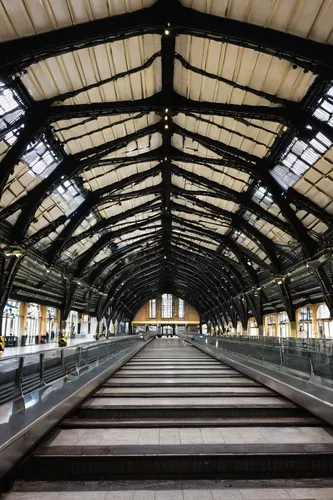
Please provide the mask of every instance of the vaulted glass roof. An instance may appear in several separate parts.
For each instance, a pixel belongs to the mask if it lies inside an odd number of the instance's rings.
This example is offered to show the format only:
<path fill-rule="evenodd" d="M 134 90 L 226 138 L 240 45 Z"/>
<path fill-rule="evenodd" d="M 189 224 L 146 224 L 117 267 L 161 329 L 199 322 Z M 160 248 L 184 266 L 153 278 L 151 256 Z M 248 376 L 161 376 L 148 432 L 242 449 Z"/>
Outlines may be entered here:
<path fill-rule="evenodd" d="M 173 293 L 193 304 L 204 319 L 218 322 L 253 315 L 259 320 L 264 311 L 286 310 L 291 319 L 296 305 L 324 298 L 333 313 L 331 263 L 333 196 L 333 61 L 332 52 L 333 4 L 314 0 L 156 0 L 41 0 L 36 8 L 35 0 L 0 0 L 0 190 L 0 237 L 3 248 L 18 248 L 22 254 L 12 276 L 11 294 L 17 298 L 30 298 L 55 305 L 67 312 L 73 307 L 101 317 L 106 314 L 131 318 L 146 300 L 160 293 Z"/>

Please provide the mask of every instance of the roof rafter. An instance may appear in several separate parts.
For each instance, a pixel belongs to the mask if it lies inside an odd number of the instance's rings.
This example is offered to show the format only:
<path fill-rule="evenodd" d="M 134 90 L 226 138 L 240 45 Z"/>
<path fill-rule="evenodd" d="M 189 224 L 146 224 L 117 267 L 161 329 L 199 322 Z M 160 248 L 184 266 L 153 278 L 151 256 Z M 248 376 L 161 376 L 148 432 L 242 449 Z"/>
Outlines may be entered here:
<path fill-rule="evenodd" d="M 171 25 L 171 30 L 176 33 L 186 33 L 199 36 L 209 37 L 252 48 L 290 60 L 307 69 L 330 76 L 332 75 L 332 48 L 327 45 L 283 32 L 227 18 L 207 14 L 182 6 L 178 0 L 169 0 L 170 8 L 167 19 L 163 17 L 165 2 L 159 0 L 151 7 L 129 13 L 76 25 L 70 27 L 57 30 L 57 38 L 54 37 L 54 31 L 44 33 L 37 35 L 2 43 L 2 49 L 0 70 L 2 75 L 14 73 L 35 62 L 73 50 L 98 44 L 140 35 L 144 33 L 160 33 L 168 20 Z"/>

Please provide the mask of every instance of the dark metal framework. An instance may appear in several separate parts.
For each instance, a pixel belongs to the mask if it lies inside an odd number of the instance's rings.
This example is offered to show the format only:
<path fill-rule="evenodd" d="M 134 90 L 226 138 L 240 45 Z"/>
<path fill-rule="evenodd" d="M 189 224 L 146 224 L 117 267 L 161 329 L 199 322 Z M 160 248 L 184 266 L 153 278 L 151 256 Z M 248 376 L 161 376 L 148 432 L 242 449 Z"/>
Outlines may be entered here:
<path fill-rule="evenodd" d="M 131 13 L 66 28 L 0 44 L 0 79 L 16 90 L 25 108 L 25 115 L 7 126 L 2 136 L 24 124 L 17 133 L 17 139 L 1 161 L 0 186 L 2 191 L 29 144 L 45 135 L 52 143 L 61 160 L 53 172 L 23 196 L 0 211 L 0 222 L 7 232 L 3 240 L 5 245 L 20 245 L 24 258 L 7 257 L 1 252 L 0 278 L 2 287 L 0 316 L 9 295 L 29 298 L 29 277 L 33 271 L 21 265 L 33 249 L 45 266 L 50 266 L 53 279 L 58 282 L 57 299 L 51 297 L 47 277 L 40 282 L 40 293 L 47 303 L 60 303 L 64 319 L 72 307 L 80 308 L 99 317 L 132 319 L 140 306 L 148 299 L 165 292 L 176 294 L 194 305 L 204 321 L 223 329 L 229 320 L 234 326 L 239 318 L 245 330 L 248 314 L 253 315 L 261 328 L 264 312 L 272 309 L 285 309 L 291 322 L 295 320 L 293 293 L 286 278 L 277 286 L 276 276 L 285 275 L 301 260 L 318 263 L 306 268 L 333 315 L 332 284 L 322 262 L 317 257 L 327 243 L 327 237 L 320 239 L 306 230 L 297 213 L 302 210 L 314 215 L 332 229 L 331 216 L 322 208 L 293 189 L 284 190 L 273 175 L 274 167 L 284 151 L 287 141 L 296 136 L 310 139 L 319 132 L 333 143 L 333 127 L 313 116 L 313 106 L 333 77 L 333 47 L 282 32 L 201 13 L 185 7 L 177 0 L 159 0 L 151 7 Z M 32 101 L 18 75 L 32 64 L 70 51 L 151 33 L 161 35 L 161 49 L 141 66 L 114 76 L 108 80 L 43 101 Z M 297 103 L 250 88 L 194 67 L 175 51 L 175 39 L 181 33 L 250 48 L 290 61 L 297 66 L 318 76 L 303 101 Z M 84 202 L 71 214 L 69 223 L 64 215 L 53 220 L 49 225 L 29 236 L 28 231 L 42 202 L 65 181 L 75 178 L 79 183 L 81 173 L 100 165 L 132 165 L 155 162 L 156 166 L 129 176 L 111 185 L 86 194 Z M 162 117 L 159 122 L 125 136 L 70 156 L 54 138 L 52 126 L 58 121 L 73 118 L 91 119 L 97 116 L 117 116 L 123 114 L 143 116 L 153 112 Z M 264 159 L 177 125 L 173 118 L 179 114 L 209 123 L 208 117 L 221 116 L 232 118 L 246 124 L 253 119 L 285 124 L 286 131 L 275 139 L 272 147 Z M 62 103 L 86 90 L 143 71 L 156 61 L 160 59 L 162 70 L 162 90 L 158 93 L 142 100 L 69 105 Z M 254 106 L 196 101 L 183 97 L 174 90 L 174 74 L 175 60 L 185 69 L 263 98 L 275 106 Z M 250 175 L 248 188 L 239 192 L 180 167 L 181 163 L 194 164 L 220 172 L 235 169 Z M 79 234 L 74 233 L 88 215 L 105 203 L 119 203 L 127 199 L 137 200 L 148 195 L 155 197 L 119 214 L 97 221 L 95 225 Z M 289 235 L 296 243 L 295 250 L 279 246 L 247 220 L 245 211 L 266 221 Z M 121 150 L 133 141 L 157 135 L 163 137 L 161 146 L 146 153 L 105 160 L 106 156 Z M 270 194 L 282 217 L 275 216 L 253 200 L 253 189 L 262 185 Z M 176 136 L 196 143 L 214 154 L 213 158 L 188 153 L 173 146 L 173 140 Z M 65 265 L 63 255 L 77 244 L 95 235 L 99 238 L 78 257 Z M 237 231 L 244 233 L 264 254 L 264 259 L 237 241 Z M 241 207 L 236 213 L 213 205 L 214 197 L 236 203 Z M 66 224 L 49 246 L 38 251 L 38 243 Z M 149 188 L 128 189 L 156 176 L 162 180 Z M 229 226 L 225 235 L 210 228 L 209 222 Z M 19 210 L 20 214 L 9 232 L 6 219 Z M 191 183 L 192 190 L 180 189 L 175 178 Z M 189 213 L 207 222 L 205 226 L 186 219 Z M 111 252 L 98 262 L 93 259 L 105 248 Z M 150 215 L 139 223 L 128 220 L 139 214 Z M 114 241 L 121 237 L 126 246 L 118 248 Z M 202 196 L 213 199 L 211 203 L 203 200 Z M 15 279 L 18 268 L 22 274 Z M 217 249 L 209 248 L 212 241 Z"/>

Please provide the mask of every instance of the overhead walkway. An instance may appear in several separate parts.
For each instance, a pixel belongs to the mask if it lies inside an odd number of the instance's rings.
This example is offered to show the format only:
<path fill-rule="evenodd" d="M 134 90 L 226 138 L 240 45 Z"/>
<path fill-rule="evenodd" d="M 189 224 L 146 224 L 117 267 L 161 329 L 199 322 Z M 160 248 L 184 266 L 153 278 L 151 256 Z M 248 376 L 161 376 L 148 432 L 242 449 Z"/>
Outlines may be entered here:
<path fill-rule="evenodd" d="M 314 499 L 333 498 L 333 432 L 331 427 L 305 410 L 268 388 L 179 339 L 155 339 L 129 360 L 110 378 L 106 380 L 48 436 L 18 470 L 13 490 L 5 500 L 16 500 L 25 498 L 66 500 L 90 498 L 103 499 L 149 499 L 162 500 L 166 498 L 215 500 L 230 499 Z"/>

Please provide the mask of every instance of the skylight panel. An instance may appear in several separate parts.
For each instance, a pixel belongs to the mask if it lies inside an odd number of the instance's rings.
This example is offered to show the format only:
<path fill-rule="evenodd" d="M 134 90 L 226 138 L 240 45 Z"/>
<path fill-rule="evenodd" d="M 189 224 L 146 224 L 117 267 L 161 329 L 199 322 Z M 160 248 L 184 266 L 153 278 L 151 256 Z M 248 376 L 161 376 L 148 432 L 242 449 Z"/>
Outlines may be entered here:
<path fill-rule="evenodd" d="M 17 96 L 12 89 L 11 89 L 1 82 L 0 83 L 0 115 L 1 117 L 6 114 L 20 107 L 21 107 L 21 105 Z"/>
<path fill-rule="evenodd" d="M 6 130 L 7 127 L 12 124 L 16 121 L 23 115 L 25 111 L 16 93 L 11 89 L 4 84 L 5 83 L 0 82 L 0 130 Z M 15 135 L 13 137 L 13 143 L 16 139 Z"/>
<path fill-rule="evenodd" d="M 85 198 L 85 197 L 81 189 L 74 180 L 66 180 L 62 185 L 58 186 L 54 192 L 53 191 L 53 196 L 58 199 L 66 215 L 69 215 L 77 209 L 81 205 Z"/>
<path fill-rule="evenodd" d="M 307 143 L 297 138 L 294 140 L 284 157 L 282 157 L 280 164 L 276 166 L 273 170 L 279 179 L 288 187 L 292 186 L 302 176 L 323 156 L 332 145 L 331 141 L 324 135 L 320 133 L 317 133 L 314 138 Z"/>
<path fill-rule="evenodd" d="M 252 199 L 258 203 L 265 205 L 268 209 L 273 203 L 273 198 L 270 192 L 263 186 L 259 186 L 255 192 L 254 193 Z"/>
<path fill-rule="evenodd" d="M 60 159 L 47 140 L 43 136 L 43 138 L 36 142 L 29 145 L 26 151 L 22 156 L 22 160 L 32 172 L 42 179 L 46 178 L 56 167 L 59 163 Z"/>
<path fill-rule="evenodd" d="M 323 156 L 332 145 L 332 142 L 323 134 L 319 132 L 313 138 L 308 141 L 304 141 L 297 137 L 290 144 L 280 162 L 273 170 L 278 181 L 287 187 L 291 187 Z M 330 87 L 325 96 L 318 101 L 318 105 L 313 114 L 316 118 L 327 123 L 333 127 L 333 86 Z M 312 130 L 312 125 L 308 124 L 306 128 Z"/>

